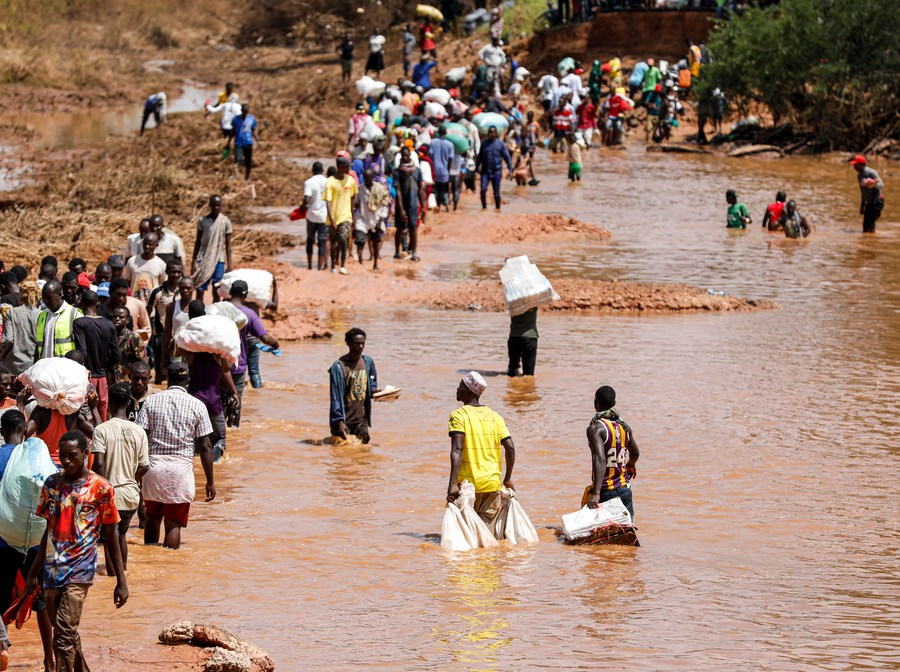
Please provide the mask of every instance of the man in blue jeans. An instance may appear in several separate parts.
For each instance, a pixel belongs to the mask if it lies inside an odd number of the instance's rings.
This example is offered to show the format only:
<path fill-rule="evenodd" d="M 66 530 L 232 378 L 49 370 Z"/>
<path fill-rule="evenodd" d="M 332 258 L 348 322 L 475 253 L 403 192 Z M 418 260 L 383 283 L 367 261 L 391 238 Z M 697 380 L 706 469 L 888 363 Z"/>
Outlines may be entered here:
<path fill-rule="evenodd" d="M 508 171 L 512 171 L 511 157 L 508 149 L 503 141 L 499 139 L 497 130 L 495 126 L 490 126 L 488 133 L 488 137 L 482 144 L 476 162 L 476 170 L 481 174 L 481 200 L 483 209 L 487 209 L 487 191 L 489 182 L 493 187 L 493 191 L 496 211 L 501 211 L 501 198 L 500 193 L 503 174 L 503 162 L 507 165 Z"/>
<path fill-rule="evenodd" d="M 616 399 L 615 390 L 609 386 L 601 386 L 595 393 L 594 405 L 596 413 L 586 431 L 592 458 L 592 484 L 589 491 L 585 493 L 586 505 L 592 508 L 598 508 L 600 503 L 619 497 L 633 518 L 634 510 L 629 482 L 636 477 L 636 463 L 641 455 L 629 425 L 622 421 L 615 407 Z"/>

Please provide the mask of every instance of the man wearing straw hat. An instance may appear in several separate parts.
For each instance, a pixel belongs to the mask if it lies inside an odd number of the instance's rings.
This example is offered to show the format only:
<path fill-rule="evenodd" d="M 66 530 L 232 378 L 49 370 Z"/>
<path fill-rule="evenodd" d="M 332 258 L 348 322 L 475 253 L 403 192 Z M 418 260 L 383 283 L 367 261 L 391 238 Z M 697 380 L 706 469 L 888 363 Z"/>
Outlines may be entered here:
<path fill-rule="evenodd" d="M 459 495 L 460 485 L 465 479 L 474 484 L 476 493 L 475 510 L 492 531 L 501 509 L 501 486 L 515 490 L 511 477 L 515 461 L 515 449 L 513 441 L 502 417 L 490 408 L 480 403 L 480 398 L 487 386 L 485 380 L 479 373 L 472 371 L 465 375 L 456 389 L 456 399 L 465 405 L 450 413 L 449 432 L 451 440 L 451 469 L 447 497 L 448 501 L 454 501 Z M 501 480 L 503 461 L 501 455 L 501 446 L 505 454 L 506 470 Z"/>

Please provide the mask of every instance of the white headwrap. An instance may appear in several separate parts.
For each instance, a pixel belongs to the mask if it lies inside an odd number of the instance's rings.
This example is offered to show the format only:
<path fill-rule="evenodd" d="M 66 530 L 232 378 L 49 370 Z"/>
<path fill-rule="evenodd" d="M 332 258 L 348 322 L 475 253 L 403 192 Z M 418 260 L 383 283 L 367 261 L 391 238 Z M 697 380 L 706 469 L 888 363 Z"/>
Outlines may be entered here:
<path fill-rule="evenodd" d="M 471 371 L 463 377 L 463 382 L 470 391 L 479 396 L 484 392 L 487 386 L 486 382 L 479 372 Z"/>

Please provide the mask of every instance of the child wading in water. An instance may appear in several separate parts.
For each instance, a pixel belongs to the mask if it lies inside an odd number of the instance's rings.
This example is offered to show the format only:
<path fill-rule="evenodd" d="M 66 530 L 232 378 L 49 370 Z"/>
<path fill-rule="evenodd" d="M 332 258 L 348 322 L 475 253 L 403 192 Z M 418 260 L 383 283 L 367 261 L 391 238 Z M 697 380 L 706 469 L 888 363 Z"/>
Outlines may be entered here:
<path fill-rule="evenodd" d="M 581 149 L 576 140 L 574 133 L 569 133 L 567 137 L 568 143 L 568 149 L 567 156 L 569 164 L 568 173 L 569 180 L 573 182 L 578 181 L 580 183 L 582 174 Z"/>
<path fill-rule="evenodd" d="M 129 595 L 118 540 L 119 515 L 115 504 L 113 488 L 107 481 L 88 469 L 88 441 L 84 434 L 76 430 L 63 433 L 58 445 L 62 471 L 49 477 L 44 483 L 36 514 L 47 520 L 47 527 L 26 581 L 26 592 L 32 592 L 36 588 L 39 576 L 43 569 L 43 584 L 47 608 L 53 629 L 53 645 L 57 670 L 89 670 L 82 651 L 78 629 L 86 596 L 96 574 L 98 549 L 102 528 L 105 554 L 114 571 L 117 581 L 113 597 L 117 609 L 126 603 Z"/>

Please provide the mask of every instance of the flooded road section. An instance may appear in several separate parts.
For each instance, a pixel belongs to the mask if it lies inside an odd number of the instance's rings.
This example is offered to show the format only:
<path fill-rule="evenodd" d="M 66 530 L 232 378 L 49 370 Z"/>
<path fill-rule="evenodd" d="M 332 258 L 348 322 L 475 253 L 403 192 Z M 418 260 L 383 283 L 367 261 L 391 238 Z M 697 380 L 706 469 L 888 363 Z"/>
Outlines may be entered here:
<path fill-rule="evenodd" d="M 32 144 L 35 149 L 77 149 L 102 146 L 106 143 L 108 137 L 126 135 L 140 130 L 143 107 L 142 101 L 134 106 L 118 109 L 105 109 L 72 113 L 54 113 L 32 114 L 18 116 L 12 115 L 3 121 L 8 124 L 25 126 L 34 130 L 36 137 Z M 202 111 L 205 100 L 218 94 L 218 90 L 197 82 L 184 82 L 179 96 L 169 95 L 168 114 Z M 156 123 L 152 117 L 146 126 L 152 129 Z"/>
<path fill-rule="evenodd" d="M 510 212 L 559 211 L 611 229 L 612 241 L 570 246 L 480 246 L 476 262 L 446 261 L 439 240 L 423 244 L 424 273 L 447 273 L 444 262 L 473 275 L 495 272 L 504 254 L 527 250 L 547 273 L 688 282 L 778 301 L 781 310 L 754 313 L 633 316 L 541 314 L 537 378 L 513 380 L 490 374 L 484 400 L 504 416 L 518 447 L 514 482 L 541 536 L 541 544 L 449 555 L 437 545 L 449 464 L 446 425 L 458 379 L 464 370 L 503 371 L 508 319 L 505 315 L 417 310 L 334 310 L 324 315 L 335 334 L 357 325 L 369 332 L 367 351 L 377 362 L 380 383 L 404 387 L 399 401 L 375 404 L 372 445 L 327 446 L 328 365 L 345 350 L 341 339 L 288 345 L 281 359 L 264 357 L 265 389 L 248 392 L 244 426 L 229 439 L 230 460 L 217 470 L 218 501 L 195 505 L 180 552 L 131 546 L 128 605 L 117 613 L 111 605 L 112 582 L 101 576 L 89 598 L 81 630 L 87 652 L 100 670 L 111 669 L 109 649 L 152 640 L 163 626 L 178 620 L 211 621 L 234 629 L 268 650 L 281 670 L 796 670 L 882 670 L 900 666 L 900 454 L 897 410 L 900 397 L 900 240 L 892 203 L 876 236 L 863 239 L 855 212 L 856 184 L 847 165 L 821 160 L 756 161 L 646 155 L 635 150 L 603 162 L 587 161 L 583 186 L 565 187 L 563 162 L 540 158 L 543 183 L 509 205 Z M 643 452 L 633 490 L 642 548 L 564 547 L 549 528 L 577 507 L 591 471 L 584 432 L 596 386 L 614 385 L 623 417 L 633 426 Z M 758 231 L 763 208 L 782 187 L 820 227 L 812 239 L 797 243 Z M 724 190 L 731 185 L 750 207 L 756 224 L 745 234 L 724 231 Z M 27 635 L 14 633 L 17 649 L 37 658 L 32 624 Z M 890 195 L 900 193 L 896 169 L 881 165 Z"/>

